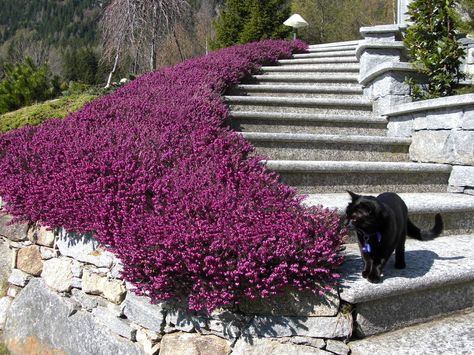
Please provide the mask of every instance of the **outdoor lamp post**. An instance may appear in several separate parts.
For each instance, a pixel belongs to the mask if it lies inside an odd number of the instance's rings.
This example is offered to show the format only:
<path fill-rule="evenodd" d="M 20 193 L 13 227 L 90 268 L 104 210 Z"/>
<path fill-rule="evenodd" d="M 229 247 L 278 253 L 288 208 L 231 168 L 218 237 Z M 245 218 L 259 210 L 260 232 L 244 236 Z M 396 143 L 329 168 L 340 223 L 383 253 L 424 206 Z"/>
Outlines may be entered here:
<path fill-rule="evenodd" d="M 293 28 L 293 38 L 296 39 L 297 35 L 297 30 L 298 28 L 302 28 L 308 26 L 308 23 L 298 14 L 294 14 L 288 18 L 283 24 L 285 25 Z"/>

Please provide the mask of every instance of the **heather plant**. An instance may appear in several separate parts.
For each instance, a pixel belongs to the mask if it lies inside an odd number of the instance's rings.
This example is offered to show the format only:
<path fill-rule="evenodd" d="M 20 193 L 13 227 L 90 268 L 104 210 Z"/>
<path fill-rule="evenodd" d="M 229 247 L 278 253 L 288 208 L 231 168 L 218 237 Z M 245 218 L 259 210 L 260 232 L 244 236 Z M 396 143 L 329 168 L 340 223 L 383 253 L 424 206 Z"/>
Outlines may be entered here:
<path fill-rule="evenodd" d="M 268 40 L 229 48 L 143 76 L 111 94 L 100 98 L 62 120 L 51 120 L 38 127 L 28 126 L 0 136 L 0 194 L 7 203 L 7 210 L 19 219 L 83 233 L 90 232 L 124 263 L 123 277 L 136 286 L 136 293 L 149 295 L 155 301 L 177 297 L 186 299 L 191 309 L 198 310 L 232 305 L 244 298 L 267 297 L 289 286 L 302 290 L 322 291 L 338 278 L 333 268 L 342 261 L 339 254 L 342 232 L 339 217 L 333 212 L 319 208 L 304 208 L 294 190 L 278 182 L 278 176 L 266 169 L 260 157 L 255 156 L 251 145 L 228 127 L 228 110 L 221 98 L 221 93 L 263 64 L 289 57 L 293 51 L 302 51 L 307 47 L 300 41 Z"/>

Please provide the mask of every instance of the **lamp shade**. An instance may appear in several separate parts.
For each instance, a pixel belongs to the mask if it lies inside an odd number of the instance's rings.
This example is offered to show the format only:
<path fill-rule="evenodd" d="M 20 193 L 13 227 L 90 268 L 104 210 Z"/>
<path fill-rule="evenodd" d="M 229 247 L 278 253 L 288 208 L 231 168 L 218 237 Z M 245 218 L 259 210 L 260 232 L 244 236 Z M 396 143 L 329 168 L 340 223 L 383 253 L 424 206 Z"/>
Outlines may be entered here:
<path fill-rule="evenodd" d="M 288 18 L 283 24 L 294 28 L 300 28 L 308 26 L 308 23 L 298 14 L 294 14 Z"/>

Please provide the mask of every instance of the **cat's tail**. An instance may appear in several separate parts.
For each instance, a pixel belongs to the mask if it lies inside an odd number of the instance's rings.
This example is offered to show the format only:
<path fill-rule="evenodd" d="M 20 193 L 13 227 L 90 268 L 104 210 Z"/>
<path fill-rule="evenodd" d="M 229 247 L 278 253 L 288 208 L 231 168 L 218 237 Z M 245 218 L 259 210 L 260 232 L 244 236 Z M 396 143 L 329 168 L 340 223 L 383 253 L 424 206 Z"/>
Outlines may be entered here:
<path fill-rule="evenodd" d="M 411 237 L 420 240 L 429 240 L 434 238 L 441 234 L 444 226 L 442 218 L 439 213 L 435 215 L 435 223 L 432 229 L 428 230 L 421 230 L 412 222 L 408 218 L 407 229 L 407 234 Z"/>

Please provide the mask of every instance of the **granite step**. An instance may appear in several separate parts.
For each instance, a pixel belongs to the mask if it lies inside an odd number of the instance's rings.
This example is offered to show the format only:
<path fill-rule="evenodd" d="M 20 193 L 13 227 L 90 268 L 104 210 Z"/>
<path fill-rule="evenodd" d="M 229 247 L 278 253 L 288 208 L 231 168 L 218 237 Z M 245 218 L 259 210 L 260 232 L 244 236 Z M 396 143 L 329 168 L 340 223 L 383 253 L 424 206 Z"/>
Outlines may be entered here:
<path fill-rule="evenodd" d="M 348 50 L 347 51 L 351 50 L 355 52 L 358 46 L 358 44 L 340 44 L 342 45 L 326 46 L 309 46 L 307 52 L 312 53 L 313 53 L 328 52 L 326 53 L 344 50 Z"/>
<path fill-rule="evenodd" d="M 357 58 L 354 53 L 346 51 L 339 52 L 323 53 L 308 53 L 304 54 L 296 55 L 291 59 L 283 59 L 278 61 L 277 63 L 283 65 L 308 64 L 335 64 L 348 63 L 352 64 L 358 62 Z"/>
<path fill-rule="evenodd" d="M 356 336 L 365 337 L 424 322 L 458 311 L 464 310 L 474 307 L 474 248 L 472 248 L 473 234 L 439 237 L 430 241 L 407 240 L 405 256 L 407 267 L 401 270 L 394 268 L 394 255 L 388 262 L 384 270 L 383 282 L 378 284 L 371 284 L 361 276 L 362 262 L 357 244 L 346 244 L 346 259 L 340 270 L 342 277 L 340 283 L 340 296 L 343 301 L 354 305 L 354 312 L 356 327 Z"/>
<path fill-rule="evenodd" d="M 377 194 L 385 191 L 402 192 L 446 192 L 449 176 L 452 169 L 451 165 L 420 163 L 385 162 L 343 161 L 306 161 L 284 160 L 267 160 L 266 164 L 268 168 L 277 172 L 280 176 L 281 182 L 294 187 L 302 194 L 324 193 L 343 192 L 347 190 L 362 191 L 372 191 Z"/>
<path fill-rule="evenodd" d="M 463 234 L 474 233 L 474 197 L 466 194 L 446 193 L 400 193 L 401 198 L 404 200 L 408 208 L 410 219 L 419 227 L 423 229 L 430 229 L 433 225 L 435 213 L 441 213 L 443 218 L 444 226 L 443 236 L 459 234 Z M 304 204 L 310 206 L 321 205 L 327 208 L 337 210 L 342 216 L 350 200 L 349 194 L 345 193 L 325 193 L 308 195 L 304 200 Z M 376 196 L 379 193 L 365 192 L 362 189 L 353 191 L 360 194 Z"/>
<path fill-rule="evenodd" d="M 374 336 L 361 340 L 348 343 L 352 355 L 369 355 L 380 354 L 389 355 L 412 354 L 439 354 L 448 355 L 469 354 L 473 352 L 474 348 L 474 309 L 470 309 L 422 324 L 415 325 L 407 327 L 384 334 Z"/>
<path fill-rule="evenodd" d="M 231 111 L 260 111 L 275 112 L 298 113 L 330 114 L 347 115 L 360 115 L 365 116 L 372 111 L 372 102 L 364 99 L 335 99 L 313 98 L 300 98 L 269 96 L 232 96 L 226 95 L 223 100 L 229 105 Z"/>
<path fill-rule="evenodd" d="M 297 85 L 251 84 L 240 84 L 229 90 L 228 95 L 247 96 L 267 96 L 290 97 L 321 98 L 346 99 L 363 99 L 363 91 L 362 87 L 352 86 L 336 86 L 316 84 L 310 85 Z"/>
<path fill-rule="evenodd" d="M 345 135 L 332 135 L 281 133 L 253 132 L 246 132 L 242 135 L 253 144 L 258 154 L 277 160 L 331 160 L 335 161 L 348 160 L 377 161 L 390 161 L 394 162 L 409 161 L 408 150 L 412 139 L 407 138 Z"/>
<path fill-rule="evenodd" d="M 311 48 L 330 48 L 344 46 L 356 46 L 362 42 L 362 40 L 349 40 L 351 41 L 346 41 L 332 42 L 326 43 L 312 44 L 307 47 Z"/>
<path fill-rule="evenodd" d="M 351 51 L 356 52 L 358 46 L 354 45 L 340 45 L 342 46 L 329 47 L 325 48 L 321 47 L 309 47 L 307 51 L 307 53 L 328 53 L 340 51 Z"/>
<path fill-rule="evenodd" d="M 354 59 L 358 62 L 356 55 L 356 51 L 353 49 L 343 49 L 343 50 L 328 52 L 323 52 L 305 53 L 293 54 L 293 58 L 296 59 L 317 58 L 332 58 L 351 57 L 353 61 Z"/>
<path fill-rule="evenodd" d="M 265 66 L 261 67 L 261 71 L 265 73 L 290 73 L 294 74 L 298 73 L 301 74 L 308 75 L 308 73 L 331 73 L 335 74 L 340 73 L 359 73 L 360 68 L 360 64 L 346 63 L 336 63 L 322 64 L 316 63 L 318 64 L 285 64 L 273 66 Z"/>
<path fill-rule="evenodd" d="M 351 84 L 358 87 L 360 86 L 358 79 L 358 74 L 344 73 L 330 74 L 330 73 L 310 75 L 306 73 L 296 74 L 297 73 L 288 74 L 284 74 L 266 73 L 268 74 L 256 75 L 251 76 L 248 81 L 251 83 L 275 83 L 289 84 L 287 83 L 295 84 L 324 83 L 334 85 L 344 85 Z"/>
<path fill-rule="evenodd" d="M 325 134 L 339 134 L 344 135 L 351 134 L 376 136 L 385 135 L 387 122 L 385 118 L 367 115 L 363 116 L 326 115 L 310 114 L 284 113 L 242 111 L 229 112 L 231 120 L 231 125 L 235 130 L 243 132 L 262 132 L 285 133 L 302 133 Z"/>

